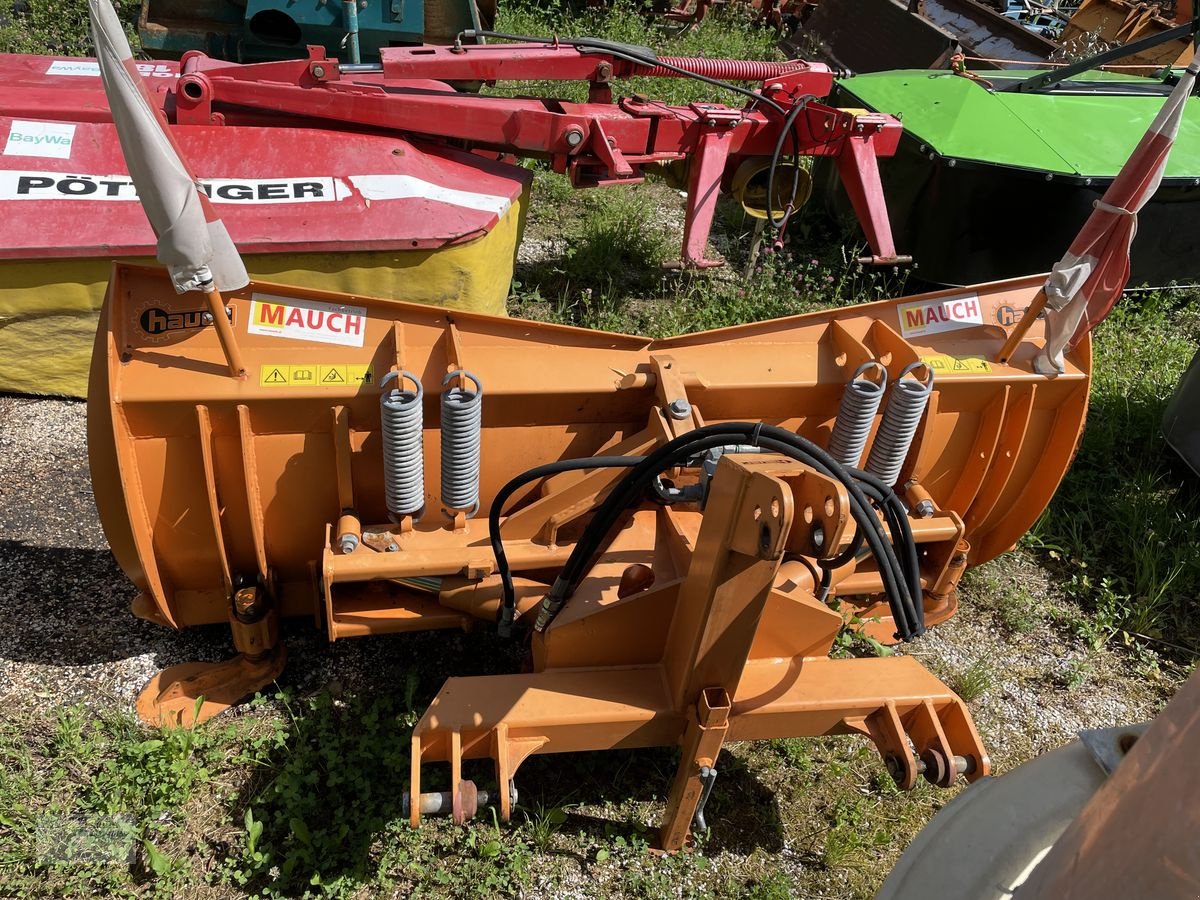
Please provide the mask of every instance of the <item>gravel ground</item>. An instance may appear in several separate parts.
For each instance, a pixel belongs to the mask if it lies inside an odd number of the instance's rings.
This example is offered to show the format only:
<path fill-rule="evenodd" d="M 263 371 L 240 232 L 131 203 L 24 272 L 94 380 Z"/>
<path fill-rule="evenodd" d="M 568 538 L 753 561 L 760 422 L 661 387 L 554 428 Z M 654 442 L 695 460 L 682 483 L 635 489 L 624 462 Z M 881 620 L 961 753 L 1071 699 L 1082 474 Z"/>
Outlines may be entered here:
<path fill-rule="evenodd" d="M 130 705 L 141 685 L 159 668 L 188 660 L 219 660 L 232 654 L 227 628 L 217 626 L 176 633 L 135 618 L 127 608 L 136 593 L 111 557 L 93 505 L 86 451 L 86 408 L 81 402 L 0 396 L 0 702 L 4 707 L 82 701 L 95 705 Z M 1000 771 L 1071 739 L 1082 728 L 1124 724 L 1150 718 L 1172 690 L 1171 683 L 1147 681 L 1115 653 L 1089 654 L 1046 623 L 1024 636 L 1004 632 L 989 615 L 974 615 L 967 595 L 962 614 L 930 632 L 912 651 L 947 680 L 979 659 L 987 659 L 995 679 L 972 708 Z M 285 634 L 290 649 L 287 682 L 304 691 L 331 685 L 369 690 L 391 683 L 402 660 L 413 659 L 424 642 L 421 637 L 364 639 L 329 645 L 308 623 L 288 623 Z M 448 635 L 437 635 L 441 650 L 432 657 L 444 664 L 462 656 L 446 645 Z M 1034 579 L 1045 574 L 1036 569 L 1016 576 Z"/>
<path fill-rule="evenodd" d="M 93 503 L 86 445 L 86 408 L 84 402 L 0 396 L 0 708 L 81 702 L 97 707 L 130 706 L 143 684 L 160 668 L 184 661 L 218 661 L 234 654 L 227 627 L 194 628 L 180 633 L 135 618 L 128 608 L 137 591 L 117 566 L 109 550 Z M 302 690 L 341 685 L 371 689 L 389 680 L 397 644 L 384 638 L 328 644 L 307 622 L 287 622 L 284 632 L 289 649 L 288 682 Z"/>

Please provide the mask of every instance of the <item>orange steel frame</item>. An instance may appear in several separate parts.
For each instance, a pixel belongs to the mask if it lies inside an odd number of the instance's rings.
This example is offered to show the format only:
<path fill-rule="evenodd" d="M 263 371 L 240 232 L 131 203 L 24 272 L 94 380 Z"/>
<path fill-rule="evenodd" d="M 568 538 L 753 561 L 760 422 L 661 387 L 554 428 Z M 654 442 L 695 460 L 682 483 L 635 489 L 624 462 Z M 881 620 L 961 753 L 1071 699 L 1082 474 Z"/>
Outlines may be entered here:
<path fill-rule="evenodd" d="M 862 362 L 879 359 L 893 376 L 918 359 L 936 366 L 935 389 L 897 485 L 913 512 L 927 625 L 954 614 L 961 572 L 1010 548 L 1044 509 L 1072 458 L 1086 413 L 1091 359 L 1087 340 L 1068 356 L 1066 373 L 1051 379 L 1033 373 L 1030 360 L 1043 335 L 1038 321 L 1006 364 L 990 363 L 1010 332 L 1000 324 L 979 324 L 907 339 L 894 300 L 660 341 L 259 283 L 224 298 L 233 312 L 233 344 L 210 327 L 166 338 L 141 333 L 137 315 L 150 304 L 181 312 L 196 301 L 176 296 L 159 270 L 117 265 L 98 334 L 89 397 L 89 446 L 98 508 L 116 558 L 139 589 L 135 613 L 173 627 L 229 621 L 239 655 L 225 664 L 167 669 L 143 693 L 138 710 L 150 721 L 181 721 L 213 715 L 280 674 L 285 656 L 276 625 L 279 615 L 313 615 L 331 638 L 470 626 L 497 618 L 501 592 L 485 518 L 444 514 L 437 499 L 438 393 L 445 372 L 468 368 L 484 382 L 480 502 L 484 512 L 504 482 L 538 464 L 595 455 L 643 455 L 704 423 L 768 421 L 825 446 L 845 382 Z M 464 759 L 493 758 L 502 818 L 509 818 L 512 775 L 530 754 L 680 744 L 683 754 L 659 840 L 668 851 L 682 846 L 721 746 L 727 741 L 860 732 L 873 740 L 898 783 L 910 788 L 919 774 L 942 786 L 987 773 L 989 761 L 963 702 L 912 658 L 830 659 L 832 641 L 852 615 L 882 641 L 895 632 L 878 571 L 869 555 L 832 572 L 829 605 L 816 598 L 818 563 L 849 543 L 856 528 L 842 484 L 784 456 L 733 452 L 720 458 L 703 511 L 694 504 L 639 507 L 628 516 L 556 619 L 531 639 L 531 673 L 449 679 L 413 732 L 411 817 L 441 805 L 462 822 L 476 812 L 475 786 L 461 777 Z M 557 474 L 513 496 L 502 528 L 522 621 L 529 622 L 595 506 L 622 477 L 619 469 Z M 391 523 L 384 507 L 378 379 L 395 368 L 416 373 L 425 385 L 426 513 Z M 255 293 L 366 309 L 363 348 L 248 333 Z M 259 373 L 279 365 L 371 367 L 369 380 L 338 386 L 272 386 Z M 1028 307 L 1042 282 L 1031 277 L 972 288 L 982 310 Z M 422 795 L 423 766 L 449 762 L 450 790 Z M 362 540 L 350 553 L 338 541 L 348 530 Z M 687 401 L 684 419 L 667 414 L 672 401 Z M 917 299 L 931 302 L 965 293 L 946 290 Z M 248 374 L 231 375 L 231 347 Z"/>

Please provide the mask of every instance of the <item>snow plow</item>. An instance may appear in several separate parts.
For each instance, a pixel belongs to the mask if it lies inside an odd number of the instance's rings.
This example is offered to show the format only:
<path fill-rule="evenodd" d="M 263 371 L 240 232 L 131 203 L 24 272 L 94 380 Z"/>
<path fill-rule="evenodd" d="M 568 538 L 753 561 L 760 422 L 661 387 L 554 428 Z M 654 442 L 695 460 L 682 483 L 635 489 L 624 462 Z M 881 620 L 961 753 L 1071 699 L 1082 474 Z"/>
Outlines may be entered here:
<path fill-rule="evenodd" d="M 678 745 L 682 756 L 668 799 L 658 846 L 678 851 L 703 817 L 726 741 L 855 733 L 871 739 L 898 785 L 910 789 L 920 776 L 941 787 L 984 777 L 991 764 L 964 702 L 912 657 L 833 658 L 831 648 L 846 626 L 889 644 L 911 640 L 956 613 L 962 572 L 1009 549 L 1044 510 L 1069 465 L 1085 421 L 1091 372 L 1090 331 L 1120 294 L 1136 212 L 1153 191 L 1194 71 L 1189 70 L 1129 165 L 1053 274 L 877 302 L 658 341 L 253 280 L 115 41 L 101 56 L 115 120 L 166 269 L 115 264 L 93 355 L 87 418 L 96 506 L 116 559 L 139 590 L 133 612 L 170 628 L 228 622 L 238 654 L 226 662 L 172 666 L 142 690 L 137 710 L 148 723 L 185 725 L 214 716 L 280 675 L 287 659 L 278 624 L 286 616 L 314 618 L 331 640 L 487 625 L 528 646 L 525 671 L 447 680 L 412 732 L 410 821 L 445 813 L 464 823 L 488 803 L 511 816 L 516 772 L 531 755 Z M 494 788 L 464 777 L 464 762 L 492 760 Z M 180 328 L 149 328 L 149 310 Z M 428 766 L 444 776 L 424 791 Z"/>

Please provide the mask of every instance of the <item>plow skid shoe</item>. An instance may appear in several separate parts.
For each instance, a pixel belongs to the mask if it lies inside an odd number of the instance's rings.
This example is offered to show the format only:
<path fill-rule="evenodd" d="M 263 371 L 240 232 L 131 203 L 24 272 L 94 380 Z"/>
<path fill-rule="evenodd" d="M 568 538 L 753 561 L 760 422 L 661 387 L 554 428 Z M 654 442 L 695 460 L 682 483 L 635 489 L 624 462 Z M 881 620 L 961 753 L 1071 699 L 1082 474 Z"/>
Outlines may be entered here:
<path fill-rule="evenodd" d="M 243 654 L 218 663 L 185 663 L 169 667 L 156 674 L 139 694 L 136 705 L 139 717 L 148 724 L 156 726 L 190 728 L 219 714 L 274 681 L 284 669 L 287 652 L 282 644 L 261 659 L 252 659 Z"/>

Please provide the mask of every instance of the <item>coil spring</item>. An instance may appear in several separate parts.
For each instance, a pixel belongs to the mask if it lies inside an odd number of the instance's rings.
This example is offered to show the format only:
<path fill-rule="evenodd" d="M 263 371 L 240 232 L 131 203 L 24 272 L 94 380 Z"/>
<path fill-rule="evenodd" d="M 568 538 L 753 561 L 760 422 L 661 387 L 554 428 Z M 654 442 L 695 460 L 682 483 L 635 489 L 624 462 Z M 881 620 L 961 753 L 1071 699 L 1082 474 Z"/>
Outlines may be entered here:
<path fill-rule="evenodd" d="M 385 498 L 388 512 L 394 520 L 404 515 L 417 515 L 424 505 L 423 431 L 423 386 L 416 376 L 406 371 L 391 371 L 379 382 L 383 392 L 380 399 L 384 466 Z M 415 391 L 402 389 L 405 378 L 415 384 Z M 395 377 L 397 385 L 388 390 L 387 385 Z"/>
<path fill-rule="evenodd" d="M 857 467 L 859 463 L 887 385 L 887 370 L 881 363 L 871 360 L 860 365 L 845 387 L 828 446 L 829 453 L 844 466 Z M 877 370 L 879 381 L 874 381 L 865 375 L 871 369 Z"/>
<path fill-rule="evenodd" d="M 478 511 L 479 503 L 481 418 L 482 410 L 482 385 L 478 378 L 466 370 L 457 370 L 446 375 L 442 382 L 443 386 L 456 379 L 467 379 L 474 383 L 475 390 L 464 389 L 460 384 L 442 391 L 441 398 L 441 500 L 447 510 L 466 511 L 469 517 Z"/>
<path fill-rule="evenodd" d="M 916 362 L 905 367 L 893 384 L 883 416 L 864 469 L 890 487 L 894 486 L 907 456 L 917 428 L 924 413 L 934 382 L 934 371 L 923 362 Z M 927 381 L 921 382 L 916 376 L 905 378 L 919 368 L 924 368 L 928 376 Z"/>

